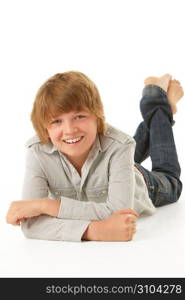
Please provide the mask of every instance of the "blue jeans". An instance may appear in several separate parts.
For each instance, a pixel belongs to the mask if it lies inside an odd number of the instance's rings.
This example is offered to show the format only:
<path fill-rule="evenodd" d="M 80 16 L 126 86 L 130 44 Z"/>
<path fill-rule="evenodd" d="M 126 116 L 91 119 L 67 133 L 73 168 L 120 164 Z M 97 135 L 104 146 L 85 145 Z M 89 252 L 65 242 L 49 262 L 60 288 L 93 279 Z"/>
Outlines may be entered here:
<path fill-rule="evenodd" d="M 179 163 L 174 138 L 172 128 L 174 123 L 172 111 L 167 99 L 167 95 L 165 91 L 159 87 L 154 85 L 147 85 L 143 90 L 142 98 L 140 102 L 140 110 L 144 121 L 139 125 L 135 133 L 134 138 L 136 142 L 135 156 L 134 158 L 137 169 L 143 174 L 148 190 L 149 196 L 155 207 L 161 206 L 176 202 L 180 197 L 182 189 L 182 183 L 180 180 L 181 169 Z M 150 156 L 152 163 L 152 171 L 149 171 L 140 164 L 149 156 Z"/>

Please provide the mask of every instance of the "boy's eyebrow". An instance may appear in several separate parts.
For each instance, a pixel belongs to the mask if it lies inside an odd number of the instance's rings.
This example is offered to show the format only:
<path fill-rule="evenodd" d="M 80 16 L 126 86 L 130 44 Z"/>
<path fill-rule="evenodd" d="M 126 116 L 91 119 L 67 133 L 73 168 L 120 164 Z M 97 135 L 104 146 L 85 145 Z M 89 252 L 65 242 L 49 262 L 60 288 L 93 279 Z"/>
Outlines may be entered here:
<path fill-rule="evenodd" d="M 80 111 L 74 111 L 73 113 L 74 115 L 81 114 L 89 114 L 89 112 L 87 111 L 82 110 Z"/>
<path fill-rule="evenodd" d="M 78 113 L 76 114 L 81 113 L 88 113 L 90 112 L 83 110 L 79 110 L 81 111 L 74 111 L 75 114 Z"/>
<path fill-rule="evenodd" d="M 87 114 L 90 112 L 82 110 L 80 111 L 74 111 L 70 113 L 75 114 L 77 114 L 82 113 L 80 114 L 84 113 L 88 113 Z M 62 113 L 61 115 L 55 116 L 52 117 L 52 120 L 59 119 L 57 118 L 61 117 Z M 63 114 L 65 114 L 64 112 Z"/>

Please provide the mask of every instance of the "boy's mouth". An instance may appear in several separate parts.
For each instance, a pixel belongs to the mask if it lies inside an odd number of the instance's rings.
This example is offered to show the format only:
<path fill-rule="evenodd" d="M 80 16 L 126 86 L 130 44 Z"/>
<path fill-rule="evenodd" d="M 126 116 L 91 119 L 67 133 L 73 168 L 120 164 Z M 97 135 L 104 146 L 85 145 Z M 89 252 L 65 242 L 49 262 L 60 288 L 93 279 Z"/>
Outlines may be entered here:
<path fill-rule="evenodd" d="M 84 137 L 85 136 L 81 136 L 73 139 L 66 139 L 62 141 L 65 142 L 67 144 L 72 145 L 80 143 L 81 141 Z"/>

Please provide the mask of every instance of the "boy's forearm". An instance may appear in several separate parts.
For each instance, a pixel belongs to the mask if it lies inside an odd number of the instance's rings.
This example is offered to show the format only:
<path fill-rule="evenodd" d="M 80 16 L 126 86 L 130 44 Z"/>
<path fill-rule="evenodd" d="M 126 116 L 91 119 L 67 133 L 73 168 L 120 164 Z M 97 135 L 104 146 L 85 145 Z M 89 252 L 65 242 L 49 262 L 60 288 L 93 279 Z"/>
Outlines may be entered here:
<path fill-rule="evenodd" d="M 41 199 L 42 203 L 41 202 L 42 210 L 42 214 L 46 214 L 51 216 L 56 217 L 58 216 L 59 209 L 61 202 L 60 200 L 43 199 Z"/>
<path fill-rule="evenodd" d="M 101 241 L 101 233 L 102 221 L 92 221 L 84 233 L 82 237 L 82 240 Z M 60 205 L 61 202 L 59 200 L 43 199 L 42 200 L 42 213 L 45 214 L 55 217 L 57 217 Z"/>

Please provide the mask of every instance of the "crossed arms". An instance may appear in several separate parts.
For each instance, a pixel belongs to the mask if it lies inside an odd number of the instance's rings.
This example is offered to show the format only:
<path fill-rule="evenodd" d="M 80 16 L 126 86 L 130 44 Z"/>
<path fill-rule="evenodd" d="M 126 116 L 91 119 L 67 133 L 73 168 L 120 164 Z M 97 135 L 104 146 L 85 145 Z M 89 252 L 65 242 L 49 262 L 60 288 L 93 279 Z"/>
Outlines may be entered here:
<path fill-rule="evenodd" d="M 129 143 L 126 151 L 129 153 L 131 158 L 124 162 L 124 156 L 128 153 L 122 153 L 118 151 L 112 163 L 111 173 L 109 181 L 111 186 L 108 199 L 105 203 L 83 202 L 63 197 L 59 200 L 48 199 L 46 196 L 47 187 L 47 181 L 37 161 L 28 159 L 31 163 L 27 168 L 29 172 L 24 176 L 28 182 L 31 178 L 29 169 L 33 169 L 36 173 L 34 177 L 35 182 L 30 182 L 28 186 L 34 186 L 34 191 L 30 192 L 26 195 L 29 200 L 14 201 L 11 204 L 7 214 L 7 223 L 14 225 L 21 225 L 24 234 L 29 238 L 33 238 L 55 240 L 78 241 L 83 240 L 116 241 L 126 241 L 131 240 L 136 230 L 136 222 L 138 214 L 131 209 L 134 195 L 134 184 L 133 163 L 132 159 L 133 155 L 133 145 Z M 123 192 L 123 197 L 116 197 L 116 192 L 121 188 Z M 123 167 L 127 169 L 127 176 L 122 176 Z M 42 189 L 38 193 L 37 186 L 38 182 Z M 128 198 L 128 203 L 125 202 Z"/>

